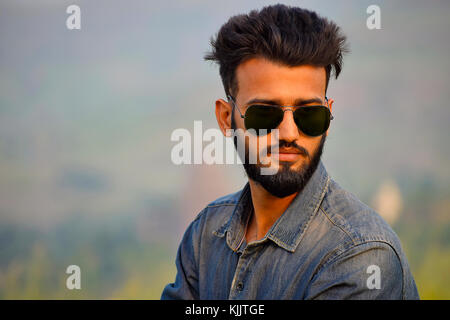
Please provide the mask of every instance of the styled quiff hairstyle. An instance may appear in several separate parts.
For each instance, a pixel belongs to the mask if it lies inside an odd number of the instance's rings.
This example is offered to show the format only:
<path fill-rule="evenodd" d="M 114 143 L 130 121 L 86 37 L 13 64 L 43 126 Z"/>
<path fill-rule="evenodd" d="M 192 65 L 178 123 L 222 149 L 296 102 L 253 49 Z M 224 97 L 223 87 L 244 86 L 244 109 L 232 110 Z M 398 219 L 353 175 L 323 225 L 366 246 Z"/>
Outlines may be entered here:
<path fill-rule="evenodd" d="M 317 15 L 315 12 L 300 8 L 278 4 L 264 7 L 259 11 L 254 9 L 248 14 L 242 14 L 231 17 L 220 29 L 215 38 L 211 38 L 210 42 L 212 50 L 204 55 L 204 60 L 217 62 L 220 67 L 220 74 L 226 94 L 236 98 L 238 87 L 235 72 L 239 64 L 252 57 L 261 57 L 287 66 L 312 65 L 326 68 L 326 89 L 333 69 L 336 80 L 342 70 L 343 54 L 348 52 L 346 38 L 335 23 Z"/>

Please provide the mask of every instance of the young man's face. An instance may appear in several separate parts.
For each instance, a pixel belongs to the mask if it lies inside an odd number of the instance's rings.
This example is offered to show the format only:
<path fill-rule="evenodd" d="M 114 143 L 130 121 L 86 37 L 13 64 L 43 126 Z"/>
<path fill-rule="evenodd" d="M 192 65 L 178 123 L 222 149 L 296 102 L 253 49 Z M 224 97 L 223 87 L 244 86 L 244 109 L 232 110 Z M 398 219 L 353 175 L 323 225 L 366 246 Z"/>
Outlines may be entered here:
<path fill-rule="evenodd" d="M 250 100 L 258 99 L 274 101 L 275 105 L 293 106 L 327 105 L 325 99 L 326 74 L 324 68 L 307 65 L 292 67 L 278 64 L 262 58 L 252 58 L 240 64 L 236 70 L 236 77 L 238 85 L 238 94 L 234 97 L 237 106 L 244 115 Z M 295 122 L 291 111 L 285 111 L 281 124 L 277 127 L 279 134 L 279 152 L 278 171 L 274 176 L 260 174 L 260 164 L 244 164 L 247 173 L 249 178 L 258 182 L 268 191 L 275 196 L 282 197 L 301 191 L 313 173 L 319 162 L 326 136 L 328 132 L 320 136 L 313 137 L 305 134 L 299 130 Z M 231 115 L 233 119 L 234 129 L 245 129 L 244 120 L 236 109 Z M 256 138 L 258 139 L 267 139 L 265 143 L 270 145 L 270 134 Z M 330 110 L 333 102 L 331 98 L 328 103 Z M 301 100 L 307 103 L 295 103 Z M 269 159 L 272 154 L 268 154 Z"/>

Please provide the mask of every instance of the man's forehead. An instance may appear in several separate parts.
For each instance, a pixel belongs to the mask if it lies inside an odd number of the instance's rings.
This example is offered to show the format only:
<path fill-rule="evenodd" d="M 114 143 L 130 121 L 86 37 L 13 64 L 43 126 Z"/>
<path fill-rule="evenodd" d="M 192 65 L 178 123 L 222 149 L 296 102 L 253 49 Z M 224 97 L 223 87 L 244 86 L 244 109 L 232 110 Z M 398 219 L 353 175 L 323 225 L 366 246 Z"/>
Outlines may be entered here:
<path fill-rule="evenodd" d="M 324 95 L 326 83 L 326 73 L 324 67 L 305 65 L 291 67 L 262 58 L 251 58 L 240 64 L 236 70 L 236 78 L 240 99 L 248 100 L 253 98 L 274 99 L 288 99 L 292 101 L 300 99 L 309 99 Z"/>

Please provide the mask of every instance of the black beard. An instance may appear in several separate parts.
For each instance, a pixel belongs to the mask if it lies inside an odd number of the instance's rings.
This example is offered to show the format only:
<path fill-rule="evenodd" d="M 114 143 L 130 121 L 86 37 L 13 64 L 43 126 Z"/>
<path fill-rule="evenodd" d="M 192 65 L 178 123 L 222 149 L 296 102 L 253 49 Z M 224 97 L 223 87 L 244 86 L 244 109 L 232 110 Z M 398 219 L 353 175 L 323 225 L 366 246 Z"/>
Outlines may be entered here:
<path fill-rule="evenodd" d="M 323 134 L 316 152 L 310 157 L 310 161 L 296 170 L 292 170 L 290 167 L 291 162 L 279 162 L 279 169 L 277 173 L 273 175 L 262 175 L 260 166 L 256 164 L 250 164 L 246 161 L 243 161 L 244 168 L 249 178 L 258 183 L 271 194 L 279 198 L 284 198 L 297 192 L 301 192 L 304 188 L 317 168 L 321 158 L 324 144 L 327 136 Z M 290 144 L 284 140 L 280 140 L 279 143 L 280 148 L 287 146 Z M 246 160 L 248 159 L 247 149 L 246 151 Z"/>
<path fill-rule="evenodd" d="M 305 149 L 299 146 L 294 142 L 288 142 L 284 140 L 279 140 L 279 148 L 292 146 L 293 147 L 298 148 L 302 155 L 309 159 L 309 163 L 306 163 L 296 170 L 291 170 L 290 166 L 291 162 L 285 162 L 279 161 L 279 169 L 277 173 L 273 175 L 261 175 L 261 166 L 257 164 L 249 164 L 248 146 L 245 147 L 245 158 L 242 162 L 248 178 L 258 183 L 271 194 L 279 198 L 283 198 L 298 192 L 302 191 L 319 165 L 326 138 L 326 133 L 324 133 L 321 138 L 319 145 L 315 153 L 311 157 Z M 234 120 L 232 116 L 232 129 L 236 130 Z M 236 149 L 237 149 L 237 137 L 233 138 Z"/>

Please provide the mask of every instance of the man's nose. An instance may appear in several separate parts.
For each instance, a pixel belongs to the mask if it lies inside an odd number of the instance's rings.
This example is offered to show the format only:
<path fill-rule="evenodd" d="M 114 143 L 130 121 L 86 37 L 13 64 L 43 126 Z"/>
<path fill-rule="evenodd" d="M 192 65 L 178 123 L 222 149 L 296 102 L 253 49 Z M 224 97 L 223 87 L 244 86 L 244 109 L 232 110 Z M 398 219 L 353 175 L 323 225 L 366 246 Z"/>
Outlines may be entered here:
<path fill-rule="evenodd" d="M 283 119 L 277 129 L 279 129 L 279 140 L 293 141 L 297 139 L 299 135 L 299 131 L 297 126 L 294 120 L 293 113 L 295 110 L 292 108 L 285 108 L 287 109 L 283 109 L 284 113 Z"/>

